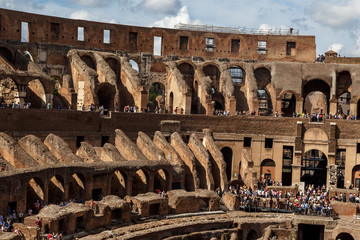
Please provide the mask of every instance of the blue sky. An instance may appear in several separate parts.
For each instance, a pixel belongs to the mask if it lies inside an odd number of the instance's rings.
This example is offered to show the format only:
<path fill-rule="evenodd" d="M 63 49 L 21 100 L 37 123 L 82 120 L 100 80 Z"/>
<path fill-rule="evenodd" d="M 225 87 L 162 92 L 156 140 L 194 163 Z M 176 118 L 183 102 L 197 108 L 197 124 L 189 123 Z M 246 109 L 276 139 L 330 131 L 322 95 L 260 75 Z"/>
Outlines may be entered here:
<path fill-rule="evenodd" d="M 62 17 L 141 26 L 155 26 L 171 28 L 177 23 L 202 24 L 230 27 L 265 28 L 290 28 L 299 29 L 301 35 L 316 35 L 317 53 L 322 53 L 331 49 L 337 51 L 343 56 L 360 56 L 360 0 L 236 0 L 116 0 L 7 0 L 0 0 L 0 7 L 5 8 L 42 14 Z"/>

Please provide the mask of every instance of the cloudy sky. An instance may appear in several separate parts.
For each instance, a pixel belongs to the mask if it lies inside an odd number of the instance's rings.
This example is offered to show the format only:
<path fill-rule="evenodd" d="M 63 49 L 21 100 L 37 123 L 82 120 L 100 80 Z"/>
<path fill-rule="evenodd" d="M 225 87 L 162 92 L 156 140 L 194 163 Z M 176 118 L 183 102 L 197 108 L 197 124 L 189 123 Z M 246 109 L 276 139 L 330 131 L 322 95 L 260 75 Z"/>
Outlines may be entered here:
<path fill-rule="evenodd" d="M 317 53 L 322 53 L 331 49 L 337 51 L 343 56 L 360 56 L 360 0 L 94 0 L 0 0 L 0 7 L 4 8 L 43 14 L 62 17 L 141 26 L 156 26 L 173 28 L 176 23 L 203 24 L 228 27 L 265 28 L 290 28 L 299 29 L 301 35 L 316 35 Z"/>

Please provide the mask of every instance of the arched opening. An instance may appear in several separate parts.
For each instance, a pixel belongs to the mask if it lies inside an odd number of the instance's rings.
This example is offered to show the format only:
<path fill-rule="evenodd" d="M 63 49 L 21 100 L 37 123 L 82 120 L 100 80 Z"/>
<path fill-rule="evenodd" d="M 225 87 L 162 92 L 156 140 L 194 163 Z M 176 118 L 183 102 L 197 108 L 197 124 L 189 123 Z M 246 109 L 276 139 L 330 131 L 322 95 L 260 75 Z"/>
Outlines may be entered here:
<path fill-rule="evenodd" d="M 327 168 L 327 159 L 326 155 L 322 152 L 318 150 L 308 150 L 304 155 L 302 159 L 301 176 L 301 181 L 306 183 L 305 184 L 305 185 L 314 184 L 315 187 L 320 186 L 320 187 L 324 185 L 326 186 Z"/>
<path fill-rule="evenodd" d="M 203 67 L 203 71 L 204 75 L 210 77 L 211 81 L 212 81 L 211 86 L 215 90 L 216 94 L 218 92 L 220 92 L 220 70 L 214 65 L 210 64 Z"/>
<path fill-rule="evenodd" d="M 123 198 L 126 196 L 126 175 L 123 174 L 118 170 L 111 174 L 110 181 L 110 194 L 112 195 L 116 195 Z"/>
<path fill-rule="evenodd" d="M 154 180 L 154 190 L 157 191 L 167 191 L 167 179 L 165 171 L 162 169 L 161 169 L 156 172 Z"/>
<path fill-rule="evenodd" d="M 350 114 L 350 104 L 351 96 L 350 92 L 343 92 L 338 98 L 338 105 L 337 107 L 338 113 L 348 115 Z"/>
<path fill-rule="evenodd" d="M 271 74 L 269 70 L 267 68 L 263 67 L 260 67 L 254 70 L 254 76 L 256 80 L 257 86 L 259 88 L 263 88 L 265 89 L 268 84 L 271 83 Z"/>
<path fill-rule="evenodd" d="M 105 59 L 105 60 L 109 66 L 114 72 L 116 74 L 117 78 L 120 78 L 120 64 L 118 60 L 114 58 L 110 57 L 108 58 Z"/>
<path fill-rule="evenodd" d="M 220 102 L 216 101 L 214 101 L 214 110 L 217 111 L 218 111 L 218 113 L 225 110 L 223 106 Z"/>
<path fill-rule="evenodd" d="M 282 95 L 281 110 L 285 117 L 290 117 L 294 114 L 292 113 L 296 113 L 296 98 L 294 94 L 292 93 L 286 93 Z"/>
<path fill-rule="evenodd" d="M 353 167 L 352 174 L 352 183 L 354 187 L 360 189 L 360 165 L 357 165 Z"/>
<path fill-rule="evenodd" d="M 35 177 L 35 178 L 30 179 L 29 183 L 28 181 L 26 200 L 26 208 L 28 209 L 32 209 L 36 214 L 39 210 L 38 207 L 37 208 L 36 203 L 42 204 L 44 200 L 44 186 L 42 180 L 39 178 Z"/>
<path fill-rule="evenodd" d="M 86 63 L 87 66 L 96 71 L 97 69 L 96 63 L 92 57 L 87 55 L 84 55 L 80 57 L 82 61 Z"/>
<path fill-rule="evenodd" d="M 20 101 L 18 97 L 19 95 L 19 93 L 18 88 L 14 80 L 10 78 L 0 79 L 0 93 L 1 103 L 4 102 L 8 105 L 11 105 L 14 101 L 14 103 L 18 103 Z"/>
<path fill-rule="evenodd" d="M 169 102 L 169 113 L 173 113 L 173 105 L 174 99 L 173 92 L 170 93 Z"/>
<path fill-rule="evenodd" d="M 224 160 L 226 164 L 226 170 L 227 180 L 230 181 L 231 181 L 232 177 L 232 167 L 233 153 L 232 149 L 228 147 L 225 147 L 221 149 L 222 155 L 223 153 Z"/>
<path fill-rule="evenodd" d="M 334 239 L 337 240 L 354 240 L 354 239 L 351 234 L 343 232 L 339 234 L 338 234 L 336 238 Z"/>
<path fill-rule="evenodd" d="M 137 62 L 131 59 L 129 62 L 132 67 L 135 71 L 139 72 L 139 67 Z"/>
<path fill-rule="evenodd" d="M 26 91 L 26 96 L 24 100 L 27 103 L 31 102 L 31 108 L 45 108 L 46 106 L 46 94 L 43 85 L 40 80 L 36 79 L 29 82 Z"/>
<path fill-rule="evenodd" d="M 230 73 L 232 80 L 233 84 L 242 84 L 244 83 L 245 75 L 244 77 L 245 73 L 244 71 L 240 66 L 236 66 L 236 65 L 229 68 L 228 71 Z"/>
<path fill-rule="evenodd" d="M 148 190 L 148 178 L 144 171 L 140 169 L 134 174 L 132 184 L 132 194 L 133 196 L 137 195 L 141 193 L 146 193 Z"/>
<path fill-rule="evenodd" d="M 260 116 L 268 116 L 272 114 L 273 110 L 272 105 L 271 98 L 267 91 L 265 89 L 261 88 L 259 88 L 257 92 L 258 104 L 258 112 Z"/>
<path fill-rule="evenodd" d="M 71 176 L 69 186 L 69 198 L 73 200 L 73 202 L 83 202 L 85 194 L 85 178 L 82 174 L 78 173 L 76 173 Z"/>
<path fill-rule="evenodd" d="M 149 101 L 148 105 L 150 108 L 152 112 L 156 109 L 164 109 L 165 107 L 165 87 L 162 83 L 156 82 L 152 84 L 149 89 Z"/>
<path fill-rule="evenodd" d="M 114 108 L 114 104 L 115 88 L 114 86 L 108 83 L 101 83 L 99 87 L 97 93 L 99 104 L 99 106 L 103 106 L 105 110 L 106 109 L 113 110 Z"/>
<path fill-rule="evenodd" d="M 312 80 L 306 83 L 303 88 L 303 98 L 305 99 L 304 104 L 304 112 L 311 114 L 312 113 L 317 113 L 328 114 L 329 110 L 330 88 L 330 87 L 327 83 L 322 80 L 316 79 L 317 80 Z"/>
<path fill-rule="evenodd" d="M 337 98 L 345 92 L 350 92 L 351 84 L 352 86 L 352 81 L 350 73 L 348 71 L 345 71 L 337 73 L 336 91 L 336 96 Z"/>
<path fill-rule="evenodd" d="M 194 77 L 194 73 L 195 73 L 194 69 L 192 65 L 188 63 L 182 63 L 178 65 L 178 69 L 182 75 L 186 83 L 189 87 L 191 90 L 193 87 Z"/>
<path fill-rule="evenodd" d="M 266 159 L 261 162 L 261 168 L 260 172 L 261 176 L 261 181 L 266 180 L 266 179 L 274 181 L 275 177 L 275 166 L 276 168 L 275 162 L 271 159 Z"/>
<path fill-rule="evenodd" d="M 257 240 L 258 239 L 258 235 L 256 231 L 255 230 L 251 230 L 248 234 L 246 240 Z"/>
<path fill-rule="evenodd" d="M 48 200 L 50 204 L 57 204 L 65 200 L 64 197 L 65 197 L 64 184 L 64 179 L 60 176 L 53 176 L 50 180 L 50 181 L 48 185 Z"/>
<path fill-rule="evenodd" d="M 13 65 L 14 65 L 14 57 L 12 53 L 8 48 L 4 47 L 0 47 L 0 53 L 1 57 L 2 57 L 9 63 Z"/>

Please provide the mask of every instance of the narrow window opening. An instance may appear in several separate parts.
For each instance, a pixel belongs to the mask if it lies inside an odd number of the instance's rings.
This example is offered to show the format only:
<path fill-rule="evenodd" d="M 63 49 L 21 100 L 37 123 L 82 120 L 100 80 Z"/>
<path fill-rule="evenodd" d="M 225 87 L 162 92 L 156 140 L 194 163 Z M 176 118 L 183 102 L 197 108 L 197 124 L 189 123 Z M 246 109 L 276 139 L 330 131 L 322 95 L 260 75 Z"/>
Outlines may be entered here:
<path fill-rule="evenodd" d="M 110 143 L 109 142 L 110 137 L 108 136 L 102 136 L 101 141 L 101 147 L 103 147 L 106 143 Z"/>
<path fill-rule="evenodd" d="M 78 35 L 77 40 L 80 41 L 84 41 L 85 37 L 84 39 L 85 30 L 84 27 L 78 27 Z"/>
<path fill-rule="evenodd" d="M 289 56 L 294 56 L 296 53 L 296 43 L 294 42 L 287 42 L 287 46 L 286 55 Z"/>
<path fill-rule="evenodd" d="M 108 44 L 110 44 L 111 40 L 111 31 L 106 29 L 104 29 L 103 38 L 103 43 Z"/>
<path fill-rule="evenodd" d="M 205 50 L 209 52 L 213 52 L 215 47 L 214 42 L 214 38 L 206 38 L 205 46 Z"/>
<path fill-rule="evenodd" d="M 136 32 L 130 32 L 129 35 L 129 43 L 131 47 L 136 47 L 137 45 L 137 41 L 138 33 Z"/>
<path fill-rule="evenodd" d="M 51 33 L 51 38 L 56 40 L 59 39 L 60 28 L 59 23 L 51 23 L 50 31 Z"/>
<path fill-rule="evenodd" d="M 244 145 L 242 146 L 247 147 L 251 147 L 252 138 L 250 137 L 244 137 Z"/>
<path fill-rule="evenodd" d="M 231 52 L 239 52 L 240 48 L 240 40 L 238 39 L 232 39 L 231 42 Z"/>
<path fill-rule="evenodd" d="M 188 48 L 188 36 L 180 36 L 180 50 L 187 50 Z"/>
<path fill-rule="evenodd" d="M 267 42 L 265 41 L 258 41 L 258 53 L 261 54 L 266 54 L 267 52 Z"/>
<path fill-rule="evenodd" d="M 265 138 L 265 148 L 272 148 L 273 146 L 273 139 L 271 138 Z"/>
<path fill-rule="evenodd" d="M 84 136 L 77 136 L 76 139 L 76 146 L 78 149 L 81 145 L 81 142 L 83 142 L 85 138 Z"/>
<path fill-rule="evenodd" d="M 21 22 L 21 42 L 29 42 L 29 23 L 27 22 Z"/>
<path fill-rule="evenodd" d="M 357 143 L 357 149 L 356 153 L 360 153 L 360 143 Z"/>
<path fill-rule="evenodd" d="M 153 55 L 156 56 L 161 56 L 162 54 L 162 37 L 156 36 L 154 36 L 153 52 Z"/>

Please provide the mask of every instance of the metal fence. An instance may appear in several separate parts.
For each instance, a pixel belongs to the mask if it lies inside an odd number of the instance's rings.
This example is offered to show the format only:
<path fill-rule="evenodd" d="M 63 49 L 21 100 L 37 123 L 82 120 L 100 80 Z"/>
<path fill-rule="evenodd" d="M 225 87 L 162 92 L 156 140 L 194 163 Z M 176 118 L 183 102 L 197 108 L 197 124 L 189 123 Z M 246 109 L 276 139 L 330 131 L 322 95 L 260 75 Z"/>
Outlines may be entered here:
<path fill-rule="evenodd" d="M 222 27 L 210 25 L 199 25 L 185 24 L 179 23 L 174 26 L 175 29 L 186 30 L 195 31 L 214 32 L 227 33 L 244 34 L 265 35 L 299 35 L 299 29 L 288 28 L 284 29 L 280 28 L 262 29 L 249 28 L 243 27 Z"/>

